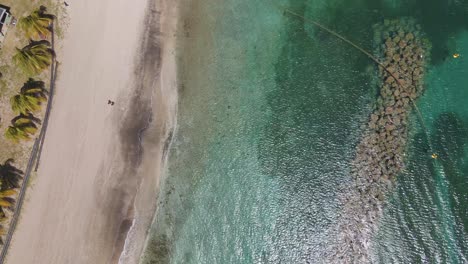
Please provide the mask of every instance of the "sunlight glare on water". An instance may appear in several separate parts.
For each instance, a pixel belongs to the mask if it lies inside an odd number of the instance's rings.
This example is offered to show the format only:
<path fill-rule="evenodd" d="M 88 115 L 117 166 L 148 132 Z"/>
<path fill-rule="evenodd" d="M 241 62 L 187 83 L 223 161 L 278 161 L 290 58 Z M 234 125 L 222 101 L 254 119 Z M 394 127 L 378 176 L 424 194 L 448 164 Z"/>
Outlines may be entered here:
<path fill-rule="evenodd" d="M 433 47 L 425 94 L 418 102 L 440 159 L 434 162 L 427 156 L 427 139 L 416 116 L 411 118 L 406 168 L 398 178 L 396 190 L 391 194 L 372 247 L 376 263 L 466 263 L 468 218 L 467 165 L 468 117 L 466 80 L 468 65 L 468 9 L 466 0 L 448 4 L 446 0 L 378 1 L 329 1 L 295 0 L 285 1 L 215 0 L 190 0 L 183 9 L 183 30 L 187 31 L 180 40 L 179 60 L 180 92 L 178 131 L 170 152 L 168 173 L 161 187 L 157 214 L 143 263 L 322 263 L 327 253 L 326 249 L 335 239 L 334 227 L 339 220 L 342 206 L 340 202 L 341 187 L 351 184 L 350 163 L 377 94 L 375 65 L 366 56 L 335 37 L 280 11 L 278 5 L 319 21 L 370 51 L 374 50 L 372 25 L 385 19 L 405 16 L 415 18 L 421 25 Z M 463 54 L 457 62 L 450 59 L 454 51 Z"/>

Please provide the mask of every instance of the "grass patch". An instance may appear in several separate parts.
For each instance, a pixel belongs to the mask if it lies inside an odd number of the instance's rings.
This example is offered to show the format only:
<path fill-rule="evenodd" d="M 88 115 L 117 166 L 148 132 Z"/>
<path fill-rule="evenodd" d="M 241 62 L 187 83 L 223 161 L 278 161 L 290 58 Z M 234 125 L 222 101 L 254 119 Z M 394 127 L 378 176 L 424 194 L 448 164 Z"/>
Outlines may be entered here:
<path fill-rule="evenodd" d="M 13 159 L 16 168 L 25 171 L 32 149 L 34 139 L 38 134 L 34 135 L 30 140 L 24 140 L 17 144 L 5 137 L 5 133 L 8 128 L 17 114 L 12 109 L 10 102 L 10 98 L 20 93 L 21 89 L 30 77 L 34 77 L 35 80 L 42 80 L 48 84 L 50 79 L 51 74 L 48 69 L 36 76 L 30 76 L 17 66 L 13 61 L 13 56 L 16 52 L 17 48 L 21 49 L 29 44 L 30 40 L 23 31 L 13 25 L 9 25 L 4 41 L 0 45 L 0 145 L 0 163 L 4 162 L 9 159 Z M 2 0 L 1 4 L 10 8 L 10 12 L 16 20 L 29 15 L 43 6 L 47 9 L 46 13 L 56 16 L 54 24 L 56 29 L 59 28 L 62 36 L 63 29 L 59 25 L 64 15 L 63 2 L 56 0 Z M 5 230 L 7 230 L 12 216 L 12 211 L 6 216 L 8 220 L 0 225 Z M 18 117 L 14 121 L 16 120 L 18 127 L 25 127 L 24 120 Z M 43 118 L 45 110 L 44 108 L 35 114 L 36 117 Z M 40 95 L 36 92 L 44 93 L 45 92 L 30 88 L 31 95 Z M 37 131 L 41 128 L 37 125 L 33 124 L 26 124 Z M 29 93 L 23 89 L 22 93 Z M 16 196 L 11 198 L 16 200 Z"/>
<path fill-rule="evenodd" d="M 29 40 L 21 30 L 17 27 L 9 25 L 4 42 L 0 46 L 0 70 L 1 74 L 0 81 L 0 145 L 1 149 L 0 154 L 0 162 L 10 158 L 15 159 L 18 167 L 23 169 L 26 167 L 33 141 L 26 141 L 19 144 L 15 144 L 6 139 L 4 134 L 11 121 L 16 115 L 11 109 L 10 102 L 10 98 L 18 93 L 23 84 L 28 80 L 29 76 L 19 69 L 12 61 L 16 48 L 21 48 L 29 44 Z M 34 1 L 28 0 L 2 0 L 2 5 L 10 7 L 10 13 L 17 19 L 30 14 L 41 6 L 47 7 L 47 12 L 60 18 L 60 14 L 63 10 L 62 2 L 55 0 L 38 0 Z M 46 71 L 35 78 L 45 81 L 47 83 L 50 78 L 50 72 Z M 55 24 L 56 30 L 58 27 L 62 33 L 62 30 L 57 20 Z M 42 117 L 44 113 L 38 113 L 37 116 Z"/>

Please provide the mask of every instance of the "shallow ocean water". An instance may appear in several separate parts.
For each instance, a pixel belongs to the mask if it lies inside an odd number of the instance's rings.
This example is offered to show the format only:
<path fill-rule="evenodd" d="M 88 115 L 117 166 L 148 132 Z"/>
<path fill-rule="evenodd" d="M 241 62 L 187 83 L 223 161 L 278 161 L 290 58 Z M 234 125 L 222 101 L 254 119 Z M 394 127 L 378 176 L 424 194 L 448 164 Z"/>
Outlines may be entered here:
<path fill-rule="evenodd" d="M 243 0 L 188 0 L 184 2 L 179 45 L 179 65 L 180 87 L 178 127 L 170 153 L 168 169 L 158 200 L 158 208 L 148 246 L 141 263 L 322 263 L 328 246 L 334 241 L 333 229 L 340 215 L 340 195 L 342 187 L 350 183 L 349 164 L 378 90 L 374 80 L 376 73 L 372 61 L 347 44 L 301 20 L 283 13 L 282 6 L 324 24 L 370 51 L 374 49 L 372 25 L 388 18 L 411 16 L 418 20 L 433 46 L 432 57 L 425 94 L 418 102 L 428 132 L 423 131 L 419 118 L 412 118 L 406 170 L 399 176 L 397 188 L 388 202 L 380 229 L 372 246 L 375 263 L 465 263 L 468 250 L 468 110 L 467 106 L 468 86 L 468 1 L 422 0 L 405 1 L 377 0 L 330 1 L 320 0 L 259 1 Z M 428 136 L 440 157 L 435 163 L 430 159 L 427 141 Z M 450 56 L 460 52 L 461 57 L 455 60 Z"/>

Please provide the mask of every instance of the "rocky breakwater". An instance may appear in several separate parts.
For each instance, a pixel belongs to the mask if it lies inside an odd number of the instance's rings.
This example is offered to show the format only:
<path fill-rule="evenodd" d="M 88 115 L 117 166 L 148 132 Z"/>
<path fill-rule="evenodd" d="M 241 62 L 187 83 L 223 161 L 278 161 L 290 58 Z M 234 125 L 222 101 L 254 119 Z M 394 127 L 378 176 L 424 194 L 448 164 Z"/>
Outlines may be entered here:
<path fill-rule="evenodd" d="M 377 57 L 380 62 L 378 66 L 380 93 L 374 108 L 364 129 L 363 136 L 357 146 L 354 159 L 351 164 L 351 173 L 355 183 L 344 196 L 344 207 L 338 227 L 339 236 L 331 252 L 331 263 L 371 263 L 371 240 L 377 228 L 382 212 L 386 195 L 394 188 L 397 176 L 404 167 L 404 160 L 408 131 L 408 116 L 415 107 L 414 101 L 423 93 L 423 79 L 430 46 L 424 39 L 419 27 L 412 19 L 401 19 L 397 20 L 386 20 L 383 24 L 374 26 Z"/>

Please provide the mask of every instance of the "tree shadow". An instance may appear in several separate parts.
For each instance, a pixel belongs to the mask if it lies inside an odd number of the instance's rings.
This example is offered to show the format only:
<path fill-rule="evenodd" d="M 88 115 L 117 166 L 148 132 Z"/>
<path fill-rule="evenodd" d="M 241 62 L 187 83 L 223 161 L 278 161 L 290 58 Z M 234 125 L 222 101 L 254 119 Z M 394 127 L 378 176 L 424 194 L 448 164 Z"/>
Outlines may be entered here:
<path fill-rule="evenodd" d="M 0 190 L 4 190 L 18 188 L 20 187 L 20 183 L 21 179 L 23 179 L 24 172 L 13 165 L 14 160 L 13 159 L 9 159 L 4 162 L 4 164 L 0 164 L 0 184 L 1 182 Z"/>
<path fill-rule="evenodd" d="M 21 114 L 18 116 L 17 116 L 11 120 L 12 125 L 16 125 L 17 120 L 26 119 L 30 121 L 35 124 L 41 124 L 41 119 L 36 117 L 31 113 L 26 114 L 28 115 L 22 114 Z"/>

